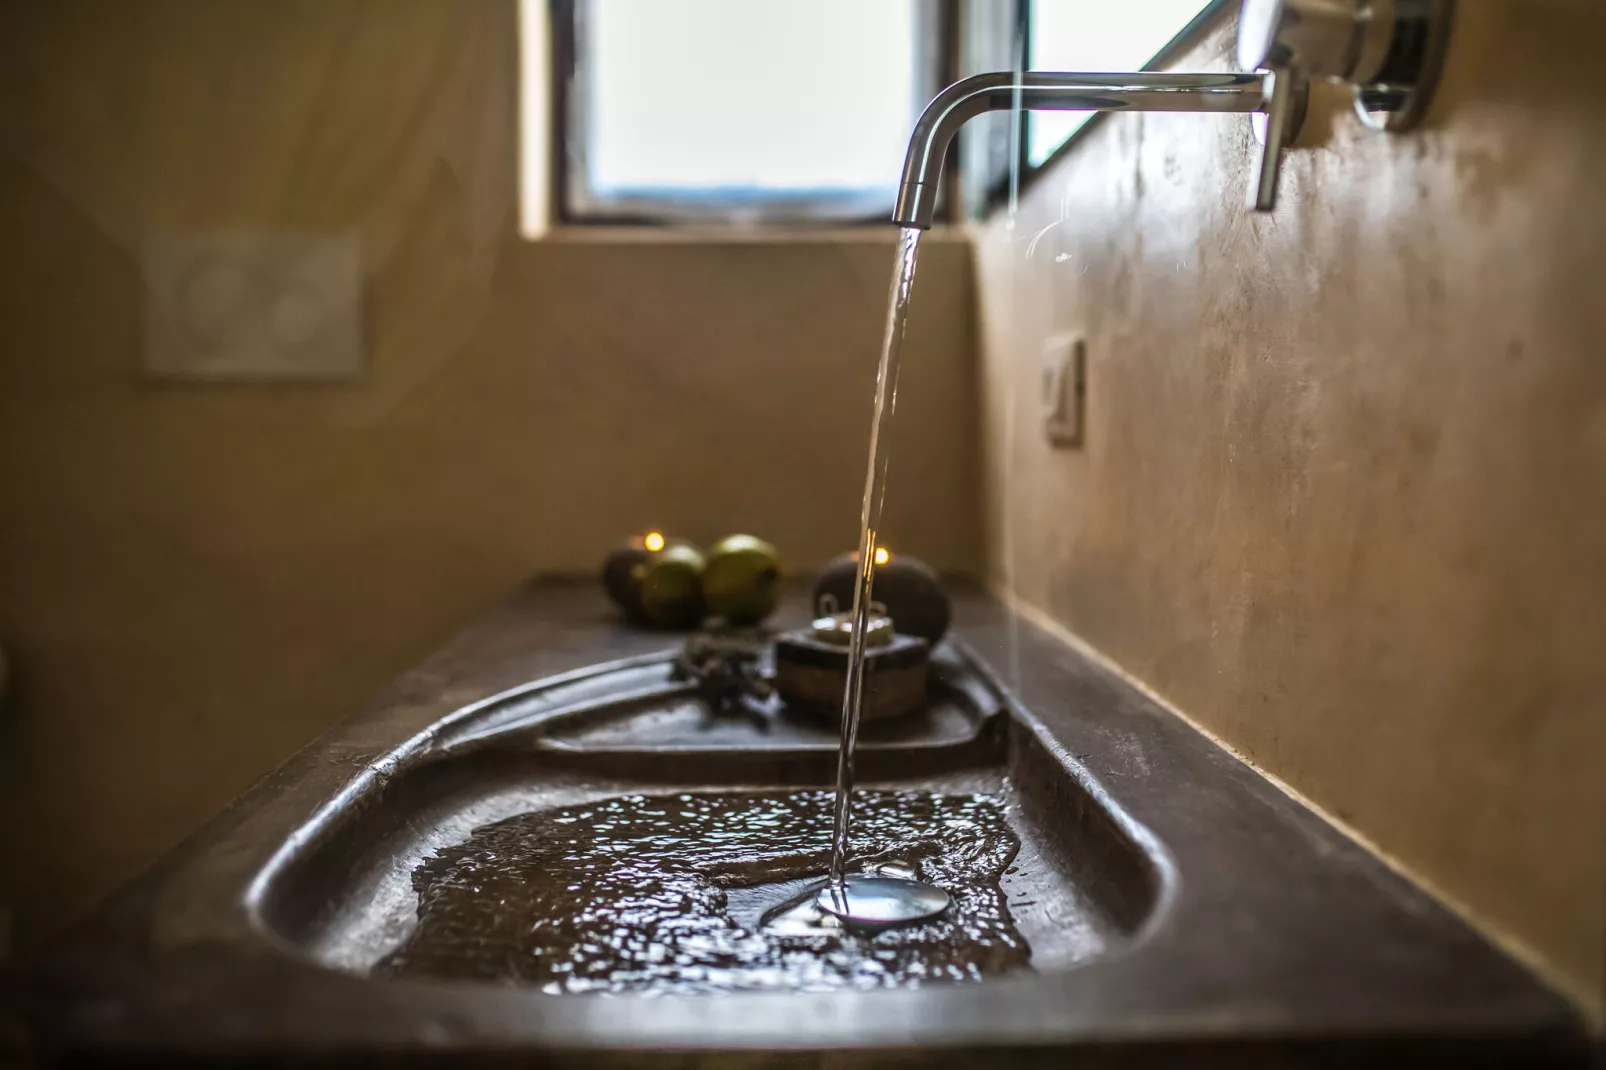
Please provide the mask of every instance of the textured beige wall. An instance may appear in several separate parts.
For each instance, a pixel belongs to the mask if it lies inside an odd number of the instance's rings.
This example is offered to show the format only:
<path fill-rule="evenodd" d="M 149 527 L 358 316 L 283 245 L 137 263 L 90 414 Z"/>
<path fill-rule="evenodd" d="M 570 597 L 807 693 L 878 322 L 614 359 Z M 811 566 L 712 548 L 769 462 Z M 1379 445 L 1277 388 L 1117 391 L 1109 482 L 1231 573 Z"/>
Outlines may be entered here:
<path fill-rule="evenodd" d="M 0 4 L 0 493 L 0 633 L 22 675 L 20 701 L 0 719 L 0 890 L 24 946 L 198 823 L 441 638 L 461 620 L 536 570 L 593 570 L 610 541 L 652 523 L 702 539 L 744 529 L 770 536 L 796 565 L 816 565 L 854 540 L 874 369 L 895 235 L 878 231 L 799 240 L 693 241 L 616 233 L 530 244 L 515 238 L 515 11 L 503 0 L 26 2 Z M 369 374 L 357 385 L 312 387 L 176 386 L 141 381 L 139 242 L 155 226 L 356 230 L 365 256 Z M 939 238 L 925 247 L 896 431 L 888 539 L 950 568 L 978 563 L 971 256 L 964 243 Z"/>
<path fill-rule="evenodd" d="M 1606 103 L 1596 73 L 1606 14 L 1598 3 L 1464 2 L 1442 94 L 1428 130 L 1394 139 L 1364 131 L 1331 95 L 1317 101 L 1305 147 L 1289 153 L 1278 211 L 1260 218 L 1240 208 L 1254 143 L 1238 117 L 1118 116 L 1103 124 L 1028 191 L 1013 233 L 1000 220 L 987 227 L 979 249 L 984 351 L 983 476 L 992 574 L 1003 578 L 1011 546 L 1017 594 L 1103 651 L 1240 752 L 1353 827 L 1599 1009 L 1606 948 L 1606 149 Z M 1044 338 L 1073 329 L 1089 338 L 1088 443 L 1082 450 L 1050 452 L 1035 429 L 1039 351 Z M 1229 68 L 1231 26 L 1224 26 L 1177 66 Z"/>

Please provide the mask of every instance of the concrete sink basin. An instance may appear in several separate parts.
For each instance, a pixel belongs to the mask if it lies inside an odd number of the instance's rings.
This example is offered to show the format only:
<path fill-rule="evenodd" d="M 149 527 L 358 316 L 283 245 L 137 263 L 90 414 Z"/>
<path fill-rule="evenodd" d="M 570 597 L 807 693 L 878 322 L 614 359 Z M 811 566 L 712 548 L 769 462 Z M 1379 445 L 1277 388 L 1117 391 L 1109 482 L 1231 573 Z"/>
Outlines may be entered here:
<path fill-rule="evenodd" d="M 609 995 L 546 968 L 527 940 L 551 918 L 501 925 L 510 911 L 449 906 L 599 868 L 553 824 L 624 813 L 716 831 L 780 803 L 812 816 L 834 771 L 834 729 L 804 719 L 717 717 L 669 671 L 675 637 L 631 631 L 613 620 L 590 585 L 536 584 L 455 639 L 370 707 L 307 748 L 81 926 L 43 961 L 24 993 L 41 1055 L 75 1061 L 411 1061 L 524 1065 L 532 1055 L 571 1065 L 739 1065 L 759 1055 L 790 1065 L 1011 1061 L 1059 1066 L 1072 1054 L 1100 1065 L 1309 1065 L 1368 1060 L 1371 1065 L 1575 1065 L 1585 1056 L 1570 1007 L 1414 886 L 1137 690 L 975 591 L 957 598 L 955 634 L 938 657 L 931 709 L 911 722 L 868 728 L 861 744 L 860 781 L 889 805 L 927 806 L 917 813 L 984 816 L 1004 845 L 955 902 L 988 922 L 1005 951 L 950 970 L 926 948 L 903 944 L 895 976 L 871 977 L 853 965 L 794 984 L 783 974 L 690 972 Z M 768 825 L 810 859 L 745 869 L 706 851 L 675 887 L 730 946 L 759 947 L 776 904 L 821 868 L 827 832 L 810 818 Z M 500 886 L 473 845 L 508 822 L 526 822 L 498 846 L 546 837 L 560 853 L 523 859 L 524 877 Z M 1018 630 L 1020 675 L 1007 698 L 993 671 Z"/>

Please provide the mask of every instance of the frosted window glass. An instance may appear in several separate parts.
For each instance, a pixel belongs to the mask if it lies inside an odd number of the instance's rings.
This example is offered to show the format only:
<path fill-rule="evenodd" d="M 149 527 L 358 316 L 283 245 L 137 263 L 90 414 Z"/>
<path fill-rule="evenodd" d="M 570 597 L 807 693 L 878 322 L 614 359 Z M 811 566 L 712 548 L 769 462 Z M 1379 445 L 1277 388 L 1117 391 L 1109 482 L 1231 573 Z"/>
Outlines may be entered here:
<path fill-rule="evenodd" d="M 583 0 L 581 73 L 585 92 L 584 171 L 590 195 L 606 200 L 645 195 L 695 197 L 876 193 L 890 206 L 916 110 L 929 87 L 918 80 L 915 0 Z"/>
<path fill-rule="evenodd" d="M 1166 45 L 1209 5 L 1209 0 L 1030 0 L 1031 35 L 1028 68 L 1034 70 L 1080 72 L 1136 72 L 1148 64 Z M 1027 153 L 1030 166 L 1039 166 L 1092 116 L 1092 112 L 1065 112 L 1057 113 L 1033 113 L 1028 116 Z"/>

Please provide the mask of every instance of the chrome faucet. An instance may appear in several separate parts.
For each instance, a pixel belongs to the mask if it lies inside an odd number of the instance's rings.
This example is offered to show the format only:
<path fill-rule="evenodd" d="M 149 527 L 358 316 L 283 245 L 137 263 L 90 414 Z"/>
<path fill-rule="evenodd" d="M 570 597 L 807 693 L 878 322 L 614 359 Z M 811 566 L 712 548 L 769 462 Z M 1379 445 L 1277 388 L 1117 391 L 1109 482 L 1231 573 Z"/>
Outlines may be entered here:
<path fill-rule="evenodd" d="M 979 113 L 1020 108 L 1035 111 L 1122 111 L 1250 113 L 1264 116 L 1264 129 L 1255 127 L 1263 146 L 1249 189 L 1248 205 L 1255 211 L 1270 211 L 1275 205 L 1282 147 L 1296 135 L 1303 118 L 1308 81 L 1312 76 L 1354 84 L 1357 110 L 1369 127 L 1398 131 L 1419 122 L 1436 83 L 1448 33 L 1454 0 L 1244 0 L 1239 19 L 1238 61 L 1254 73 L 988 73 L 968 77 L 939 92 L 917 120 L 905 160 L 892 222 L 901 227 L 928 229 L 934 220 L 938 185 L 948 144 L 959 127 Z"/>

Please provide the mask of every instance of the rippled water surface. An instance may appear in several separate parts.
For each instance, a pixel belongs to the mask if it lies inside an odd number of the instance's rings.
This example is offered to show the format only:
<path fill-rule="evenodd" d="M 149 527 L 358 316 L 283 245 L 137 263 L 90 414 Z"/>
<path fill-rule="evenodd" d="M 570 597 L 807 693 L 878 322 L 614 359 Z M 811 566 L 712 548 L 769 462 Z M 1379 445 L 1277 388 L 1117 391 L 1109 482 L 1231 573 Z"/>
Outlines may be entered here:
<path fill-rule="evenodd" d="M 864 792 L 855 799 L 854 869 L 898 864 L 951 892 L 953 906 L 937 920 L 875 932 L 846 930 L 806 906 L 830 859 L 831 791 L 622 796 L 516 817 L 479 828 L 468 840 L 421 863 L 412 876 L 419 898 L 419 924 L 411 940 L 378 967 L 381 974 L 530 984 L 552 993 L 592 992 L 686 994 L 740 991 L 864 989 L 974 980 L 1028 968 L 1029 950 L 1010 918 L 998 881 L 1019 847 L 998 800 L 982 795 Z"/>

